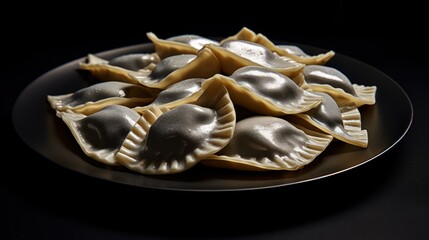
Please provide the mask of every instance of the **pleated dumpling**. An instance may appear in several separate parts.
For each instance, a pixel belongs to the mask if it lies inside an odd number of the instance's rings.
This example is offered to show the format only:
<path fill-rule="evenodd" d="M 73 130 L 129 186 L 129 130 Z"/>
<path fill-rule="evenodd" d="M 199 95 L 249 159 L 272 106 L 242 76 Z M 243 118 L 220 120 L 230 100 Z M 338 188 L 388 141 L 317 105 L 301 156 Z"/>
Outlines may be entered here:
<path fill-rule="evenodd" d="M 131 170 L 144 174 L 170 174 L 182 172 L 190 168 L 196 164 L 202 159 L 215 153 L 224 147 L 230 140 L 234 130 L 236 118 L 234 108 L 227 91 L 220 83 L 214 83 L 207 88 L 196 102 L 196 104 L 185 104 L 171 110 L 164 107 L 153 106 L 146 111 L 131 130 L 116 156 L 117 161 Z"/>
<path fill-rule="evenodd" d="M 321 101 L 323 97 L 304 90 L 297 85 L 288 77 L 279 73 L 262 67 L 250 66 L 241 68 L 236 71 L 229 77 L 218 74 L 204 82 L 202 86 L 209 85 L 213 81 L 221 82 L 227 88 L 233 102 L 238 105 L 258 113 L 267 115 L 280 116 L 287 114 L 294 114 L 307 111 L 312 108 L 316 107 Z"/>
<path fill-rule="evenodd" d="M 145 106 L 136 107 L 132 110 L 138 111 L 136 112 L 142 113 L 146 110 L 152 106 L 164 106 L 168 108 L 172 108 L 188 103 L 194 103 L 202 93 L 201 86 L 205 78 L 191 78 L 175 83 L 171 85 L 166 89 L 159 93 L 156 99 L 150 104 Z"/>
<path fill-rule="evenodd" d="M 240 120 L 236 125 L 233 137 L 229 143 L 220 151 L 203 162 L 212 166 L 230 168 L 242 170 L 297 170 L 310 163 L 328 146 L 332 139 L 329 135 L 316 132 L 305 129 L 300 129 L 283 119 L 270 116 L 257 116 Z"/>
<path fill-rule="evenodd" d="M 165 40 L 158 38 L 155 34 L 150 32 L 151 33 L 147 33 L 147 37 L 151 40 L 154 45 L 156 53 L 160 56 L 161 59 L 171 56 L 175 55 L 184 54 L 197 54 L 198 50 L 202 49 L 206 44 L 211 44 L 218 45 L 220 44 L 216 41 L 209 39 L 196 35 L 182 35 L 169 38 Z"/>
<path fill-rule="evenodd" d="M 304 113 L 297 114 L 290 117 L 297 117 L 303 120 L 326 133 L 330 134 L 335 138 L 344 142 L 361 147 L 366 148 L 368 144 L 368 140 L 367 131 L 361 129 L 361 119 L 360 114 L 357 108 L 353 106 L 343 107 L 340 109 L 334 99 L 327 94 L 323 93 L 314 93 L 323 97 L 322 103 L 318 106 Z"/>
<path fill-rule="evenodd" d="M 118 165 L 114 157 L 132 127 L 140 117 L 136 112 L 126 107 L 118 105 L 110 105 L 93 114 L 87 116 L 82 114 L 74 113 L 70 111 L 66 112 L 58 112 L 57 114 L 67 125 L 78 143 L 85 154 L 94 159 L 105 164 L 112 165 Z"/>
<path fill-rule="evenodd" d="M 292 59 L 282 58 L 265 47 L 259 44 L 247 41 L 236 40 L 234 41 L 228 41 L 224 42 L 219 46 L 209 44 L 204 48 L 210 48 L 219 60 L 221 64 L 223 72 L 229 75 L 238 69 L 245 66 L 261 66 L 278 72 L 288 76 L 295 76 L 302 69 L 304 65 L 296 62 Z"/>
<path fill-rule="evenodd" d="M 219 61 L 210 49 L 203 49 L 196 55 L 188 54 L 176 55 L 163 59 L 153 70 L 152 72 L 140 73 L 133 73 L 131 74 L 134 79 L 141 84 L 148 87 L 161 89 L 165 89 L 172 84 L 190 78 L 209 78 L 221 71 Z"/>
<path fill-rule="evenodd" d="M 160 60 L 157 54 L 152 53 L 148 54 L 132 54 L 120 56 L 109 61 L 103 59 L 91 54 L 89 54 L 85 61 L 79 63 L 80 69 L 86 70 L 90 72 L 93 76 L 99 80 L 104 81 L 119 81 L 128 83 L 139 84 L 136 80 L 130 76 L 130 73 L 137 72 L 149 72 L 153 68 L 154 64 L 157 64 Z"/>
<path fill-rule="evenodd" d="M 54 96 L 47 96 L 52 108 L 58 111 L 62 111 L 71 110 L 78 113 L 82 113 L 86 115 L 96 112 L 109 105 L 122 105 L 130 107 L 134 107 L 140 105 L 144 105 L 152 102 L 156 95 L 157 91 L 143 87 L 143 86 L 120 82 L 113 81 L 109 81 L 92 85 L 72 93 Z"/>
<path fill-rule="evenodd" d="M 346 76 L 338 70 L 334 68 L 325 66 L 313 65 L 304 66 L 303 72 L 296 77 L 295 82 L 302 82 L 302 88 L 309 88 L 315 91 L 327 93 L 332 96 L 339 105 L 354 105 L 357 107 L 364 105 L 373 105 L 376 101 L 375 97 L 376 91 L 376 86 L 367 86 L 352 84 Z"/>
<path fill-rule="evenodd" d="M 296 47 L 292 48 L 286 46 L 280 46 L 276 45 L 265 36 L 262 34 L 257 34 L 249 29 L 245 27 L 235 35 L 224 39 L 221 43 L 228 41 L 235 40 L 242 40 L 256 43 L 262 45 L 271 51 L 276 53 L 281 56 L 285 56 L 286 57 L 294 60 L 299 63 L 306 64 L 324 64 L 336 54 L 332 51 L 314 56 L 310 56 L 306 54 L 300 49 L 300 51 L 296 51 Z"/>

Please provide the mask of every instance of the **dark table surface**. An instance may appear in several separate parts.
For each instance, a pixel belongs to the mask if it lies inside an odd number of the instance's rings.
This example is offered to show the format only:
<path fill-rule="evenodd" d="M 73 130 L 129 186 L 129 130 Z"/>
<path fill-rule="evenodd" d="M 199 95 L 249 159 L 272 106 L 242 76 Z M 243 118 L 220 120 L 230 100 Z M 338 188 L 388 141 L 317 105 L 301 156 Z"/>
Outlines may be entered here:
<path fill-rule="evenodd" d="M 255 21 L 247 23 L 243 20 L 233 24 L 185 24 L 181 22 L 172 27 L 144 25 L 138 32 L 129 31 L 124 33 L 104 27 L 90 31 L 89 27 L 79 30 L 79 24 L 65 23 L 69 30 L 56 30 L 48 24 L 40 28 L 40 36 L 33 36 L 27 40 L 20 38 L 10 40 L 6 64 L 2 71 L 2 121 L 7 121 L 3 140 L 8 144 L 3 148 L 2 169 L 0 176 L 0 239 L 156 239 L 160 238 L 287 239 L 429 239 L 429 168 L 427 140 L 429 133 L 427 123 L 427 98 L 429 89 L 427 50 L 421 47 L 425 41 L 417 37 L 406 37 L 411 31 L 401 32 L 400 36 L 394 31 L 370 33 L 356 25 L 356 31 L 339 31 L 335 34 L 327 34 L 320 30 L 313 34 L 294 28 L 289 32 L 271 28 Z M 57 66 L 85 55 L 123 46 L 147 42 L 145 32 L 152 31 L 163 37 L 187 33 L 194 33 L 206 36 L 222 36 L 234 34 L 245 25 L 274 39 L 306 44 L 334 50 L 372 65 L 393 78 L 407 92 L 414 106 L 414 120 L 409 132 L 395 147 L 375 160 L 358 168 L 324 179 L 287 187 L 254 191 L 205 193 L 197 192 L 182 192 L 142 189 L 105 181 L 86 176 L 61 167 L 40 156 L 24 144 L 12 127 L 11 113 L 14 102 L 20 92 L 37 77 Z M 332 23 L 335 17 L 350 18 L 343 15 L 328 18 L 328 25 L 337 30 L 343 27 L 343 23 Z M 380 26 L 384 26 L 389 21 L 384 20 Z M 372 25 L 371 31 L 379 25 Z"/>

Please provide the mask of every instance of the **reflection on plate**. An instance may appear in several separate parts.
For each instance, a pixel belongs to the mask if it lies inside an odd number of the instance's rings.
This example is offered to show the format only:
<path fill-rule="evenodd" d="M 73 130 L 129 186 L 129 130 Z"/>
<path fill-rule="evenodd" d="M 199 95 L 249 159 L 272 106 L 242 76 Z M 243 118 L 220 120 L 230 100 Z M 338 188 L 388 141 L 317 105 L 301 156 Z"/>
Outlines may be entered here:
<path fill-rule="evenodd" d="M 346 74 L 353 83 L 365 85 L 377 85 L 377 103 L 372 106 L 364 106 L 360 108 L 363 128 L 368 130 L 369 138 L 369 145 L 367 150 L 340 142 L 333 142 L 324 153 L 319 156 L 309 165 L 298 171 L 244 172 L 209 168 L 202 166 L 197 166 L 190 170 L 180 174 L 164 176 L 149 176 L 137 174 L 122 167 L 110 167 L 96 162 L 84 154 L 61 119 L 57 118 L 46 100 L 47 95 L 58 95 L 73 92 L 87 85 L 77 70 L 80 59 L 63 65 L 39 77 L 22 92 L 15 104 L 13 114 L 13 121 L 16 129 L 21 138 L 32 148 L 43 156 L 60 165 L 78 172 L 102 179 L 125 184 L 149 188 L 194 191 L 218 191 L 245 190 L 284 186 L 318 179 L 342 172 L 361 165 L 378 157 L 392 147 L 405 135 L 411 124 L 413 114 L 411 102 L 406 94 L 399 85 L 386 75 L 371 66 L 349 57 L 338 54 L 326 65 L 334 67 Z M 108 59 L 125 54 L 139 52 L 153 52 L 153 46 L 149 44 L 142 44 L 104 52 L 96 55 Z M 311 54 L 325 52 L 325 50 L 307 46 L 300 46 L 305 51 Z M 28 124 L 27 119 L 30 115 L 32 119 L 32 124 Z"/>

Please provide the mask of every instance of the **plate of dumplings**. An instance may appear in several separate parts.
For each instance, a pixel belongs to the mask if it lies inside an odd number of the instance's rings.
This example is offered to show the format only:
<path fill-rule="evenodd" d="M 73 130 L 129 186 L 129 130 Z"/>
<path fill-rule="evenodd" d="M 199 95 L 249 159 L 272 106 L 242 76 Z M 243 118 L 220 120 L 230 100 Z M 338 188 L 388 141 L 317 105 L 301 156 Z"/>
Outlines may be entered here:
<path fill-rule="evenodd" d="M 29 146 L 46 158 L 66 168 L 91 176 L 114 182 L 147 188 L 192 191 L 230 191 L 280 187 L 319 179 L 349 170 L 375 159 L 399 142 L 409 129 L 413 115 L 412 105 L 407 95 L 395 81 L 380 71 L 362 62 L 333 51 L 297 44 L 278 43 L 259 33 L 243 27 L 237 34 L 221 39 L 212 39 L 197 35 L 187 34 L 162 39 L 152 32 L 147 33 L 148 43 L 125 47 L 88 55 L 52 70 L 38 78 L 25 89 L 15 103 L 13 121 L 18 134 Z M 30 127 L 26 119 L 31 114 L 34 122 Z"/>

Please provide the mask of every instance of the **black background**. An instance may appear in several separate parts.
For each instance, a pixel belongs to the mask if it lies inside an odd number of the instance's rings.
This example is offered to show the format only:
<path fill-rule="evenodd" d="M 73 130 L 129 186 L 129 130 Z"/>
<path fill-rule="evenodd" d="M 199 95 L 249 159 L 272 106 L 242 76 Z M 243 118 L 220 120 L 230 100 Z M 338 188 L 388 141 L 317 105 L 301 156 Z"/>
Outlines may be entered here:
<path fill-rule="evenodd" d="M 428 59 L 427 42 L 423 35 L 427 29 L 424 25 L 424 9 L 410 2 L 377 6 L 366 4 L 334 1 L 320 3 L 284 3 L 286 7 L 267 2 L 232 6 L 228 3 L 214 3 L 208 2 L 149 5 L 139 6 L 122 2 L 113 4 L 101 3 L 96 8 L 74 2 L 66 2 L 61 6 L 22 5 L 9 9 L 13 17 L 2 17 L 2 47 L 1 88 L 2 120 L 4 124 L 3 139 L 7 144 L 3 151 L 0 179 L 0 239 L 143 239 L 169 238 L 310 239 L 429 239 L 429 187 L 427 137 L 429 133 L 427 125 Z M 284 188 L 257 191 L 218 193 L 192 193 L 141 189 L 108 182 L 81 175 L 56 165 L 35 153 L 22 142 L 12 127 L 11 113 L 14 101 L 25 86 L 42 74 L 62 64 L 85 55 L 123 46 L 148 42 L 145 32 L 152 31 L 162 38 L 188 33 L 217 37 L 233 35 L 244 26 L 264 34 L 271 39 L 305 44 L 334 50 L 372 65 L 396 80 L 409 95 L 414 106 L 414 122 L 408 133 L 398 145 L 378 159 L 353 170 L 321 180 Z"/>

